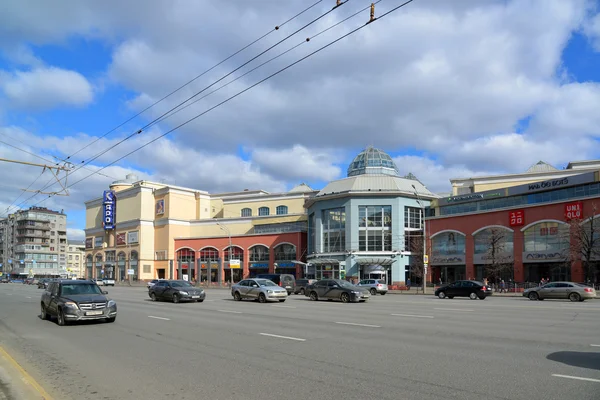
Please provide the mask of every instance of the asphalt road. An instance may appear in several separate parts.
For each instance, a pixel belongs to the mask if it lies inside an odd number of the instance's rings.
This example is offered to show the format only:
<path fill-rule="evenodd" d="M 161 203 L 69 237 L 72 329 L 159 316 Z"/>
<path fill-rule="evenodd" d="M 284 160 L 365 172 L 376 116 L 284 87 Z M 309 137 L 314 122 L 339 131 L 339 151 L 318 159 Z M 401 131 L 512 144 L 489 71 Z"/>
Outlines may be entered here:
<path fill-rule="evenodd" d="M 489 298 L 483 301 L 466 299 L 440 300 L 430 296 L 379 295 L 362 304 L 344 304 L 332 302 L 312 302 L 302 296 L 292 296 L 285 303 L 271 304 L 233 301 L 226 290 L 208 289 L 205 303 L 179 304 L 150 302 L 144 288 L 118 287 L 106 289 L 118 303 L 119 313 L 116 323 L 91 323 L 62 327 L 39 318 L 40 289 L 20 284 L 0 284 L 0 344 L 56 399 L 193 399 L 228 400 L 332 398 L 363 400 L 367 398 L 382 399 L 559 399 L 600 400 L 600 300 L 575 303 L 560 301 L 532 302 L 523 298 Z"/>

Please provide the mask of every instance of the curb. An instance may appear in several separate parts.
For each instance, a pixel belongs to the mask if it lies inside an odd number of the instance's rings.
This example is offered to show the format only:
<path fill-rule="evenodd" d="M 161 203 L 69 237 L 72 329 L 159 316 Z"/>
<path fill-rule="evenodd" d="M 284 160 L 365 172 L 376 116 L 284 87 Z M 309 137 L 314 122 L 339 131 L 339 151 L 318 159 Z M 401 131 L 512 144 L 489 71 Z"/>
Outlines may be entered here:
<path fill-rule="evenodd" d="M 54 400 L 38 382 L 28 373 L 25 370 L 1 345 L 0 347 L 0 359 L 5 361 L 19 374 L 22 381 L 25 385 L 34 390 L 40 395 L 42 400 Z"/>

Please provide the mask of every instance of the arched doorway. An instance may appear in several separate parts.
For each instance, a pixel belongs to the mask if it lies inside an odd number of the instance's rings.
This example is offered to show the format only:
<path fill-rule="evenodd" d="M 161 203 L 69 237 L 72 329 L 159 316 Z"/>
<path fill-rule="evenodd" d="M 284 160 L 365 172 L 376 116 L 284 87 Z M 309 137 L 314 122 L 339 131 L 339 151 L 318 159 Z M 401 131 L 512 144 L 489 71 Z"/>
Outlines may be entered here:
<path fill-rule="evenodd" d="M 275 262 L 277 265 L 275 269 L 275 273 L 282 274 L 293 274 L 296 278 L 296 265 L 293 261 L 297 260 L 296 255 L 296 246 L 288 243 L 283 243 L 276 246 L 274 250 Z"/>
<path fill-rule="evenodd" d="M 249 249 L 249 269 L 250 277 L 254 277 L 262 273 L 268 273 L 270 257 L 269 252 L 269 247 L 262 245 L 255 245 Z"/>
<path fill-rule="evenodd" d="M 195 280 L 195 251 L 187 248 L 177 250 L 177 267 L 175 273 L 177 279 L 182 279 L 188 281 Z M 181 276 L 179 276 L 179 265 L 181 265 Z"/>
<path fill-rule="evenodd" d="M 199 251 L 199 257 L 201 265 L 201 282 L 219 284 L 219 249 L 212 247 L 205 247 Z"/>
<path fill-rule="evenodd" d="M 135 282 L 139 279 L 139 272 L 138 261 L 139 257 L 138 252 L 134 250 L 135 251 L 131 251 L 130 256 L 130 268 L 128 269 L 132 270 L 133 274 L 129 275 L 130 279 Z"/>

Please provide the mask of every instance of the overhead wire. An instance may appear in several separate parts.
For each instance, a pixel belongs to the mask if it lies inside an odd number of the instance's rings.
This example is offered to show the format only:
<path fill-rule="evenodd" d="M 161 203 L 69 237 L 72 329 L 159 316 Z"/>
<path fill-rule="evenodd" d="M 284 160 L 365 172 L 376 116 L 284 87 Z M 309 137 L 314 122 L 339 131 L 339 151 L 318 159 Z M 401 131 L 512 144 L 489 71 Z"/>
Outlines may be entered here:
<path fill-rule="evenodd" d="M 236 98 L 242 94 L 287 70 L 305 60 L 335 44 L 349 36 L 352 35 L 368 26 L 370 24 L 378 21 L 384 18 L 403 7 L 413 2 L 415 0 L 408 0 L 384 13 L 378 17 L 373 18 L 366 23 L 352 30 L 332 41 L 312 52 L 291 63 L 266 77 L 211 107 L 199 114 L 178 125 L 126 154 L 120 157 L 109 164 L 102 167 L 97 171 L 101 171 L 131 155 L 184 126 L 226 103 Z M 95 174 L 95 172 L 70 184 L 69 188 L 87 179 Z M 53 196 L 51 195 L 46 198 L 42 199 L 38 204 Z"/>

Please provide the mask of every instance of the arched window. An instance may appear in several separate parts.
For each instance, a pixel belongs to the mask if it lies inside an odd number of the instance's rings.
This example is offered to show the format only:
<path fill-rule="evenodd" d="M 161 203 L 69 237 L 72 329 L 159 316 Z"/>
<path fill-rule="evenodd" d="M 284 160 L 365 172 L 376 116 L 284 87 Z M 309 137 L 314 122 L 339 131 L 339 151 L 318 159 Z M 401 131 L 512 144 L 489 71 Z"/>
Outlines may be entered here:
<path fill-rule="evenodd" d="M 103 259 L 103 257 L 101 253 L 97 253 L 95 258 L 96 260 L 97 265 L 98 263 L 102 263 Z"/>
<path fill-rule="evenodd" d="M 276 207 L 276 214 L 279 215 L 287 215 L 288 213 L 288 207 L 284 205 L 281 205 Z"/>
<path fill-rule="evenodd" d="M 291 261 L 296 260 L 296 246 L 289 244 L 279 244 L 275 249 L 275 261 Z"/>
<path fill-rule="evenodd" d="M 224 253 L 225 261 L 229 261 L 231 259 L 238 259 L 243 262 L 243 249 L 235 246 L 234 245 L 231 249 L 231 257 L 230 254 L 230 248 L 228 247 L 225 251 Z"/>
<path fill-rule="evenodd" d="M 490 227 L 477 232 L 474 236 L 474 254 L 508 254 L 512 255 L 514 252 L 513 232 L 509 230 L 498 227 Z"/>
<path fill-rule="evenodd" d="M 431 248 L 432 255 L 446 256 L 461 255 L 465 255 L 465 235 L 454 231 L 439 233 L 431 239 L 432 245 L 432 250 Z"/>
<path fill-rule="evenodd" d="M 182 263 L 182 265 L 189 265 L 193 266 L 194 265 L 195 257 L 195 251 L 194 251 L 190 249 L 181 249 L 177 251 L 177 261 Z"/>
<path fill-rule="evenodd" d="M 219 257 L 219 250 L 213 247 L 208 247 L 200 250 L 199 255 L 199 256 L 201 263 L 216 262 L 218 261 Z"/>
<path fill-rule="evenodd" d="M 241 217 L 251 217 L 252 215 L 252 209 L 250 208 L 243 208 L 241 211 Z"/>
<path fill-rule="evenodd" d="M 547 221 L 549 222 L 541 222 L 531 226 L 524 231 L 524 252 L 537 252 L 546 251 L 561 252 L 565 250 L 569 247 L 569 225 L 557 222 Z"/>
<path fill-rule="evenodd" d="M 258 209 L 259 215 L 260 216 L 268 216 L 270 215 L 270 211 L 269 207 L 261 207 Z"/>
<path fill-rule="evenodd" d="M 88 267 L 91 267 L 93 263 L 93 256 L 90 254 L 88 254 L 86 258 L 86 262 Z"/>
<path fill-rule="evenodd" d="M 265 246 L 261 245 L 256 245 L 250 249 L 250 262 L 268 262 L 269 260 L 269 248 Z"/>
<path fill-rule="evenodd" d="M 124 263 L 126 259 L 126 254 L 124 252 L 120 252 L 117 257 L 117 260 L 119 264 L 122 263 Z"/>
<path fill-rule="evenodd" d="M 115 252 L 114 250 L 112 251 L 106 251 L 105 254 L 105 261 L 108 262 L 114 262 L 115 260 Z"/>
<path fill-rule="evenodd" d="M 138 257 L 138 252 L 134 250 L 135 251 L 131 251 L 131 255 L 130 258 L 132 262 L 135 261 L 136 265 L 138 260 L 139 255 Z"/>

